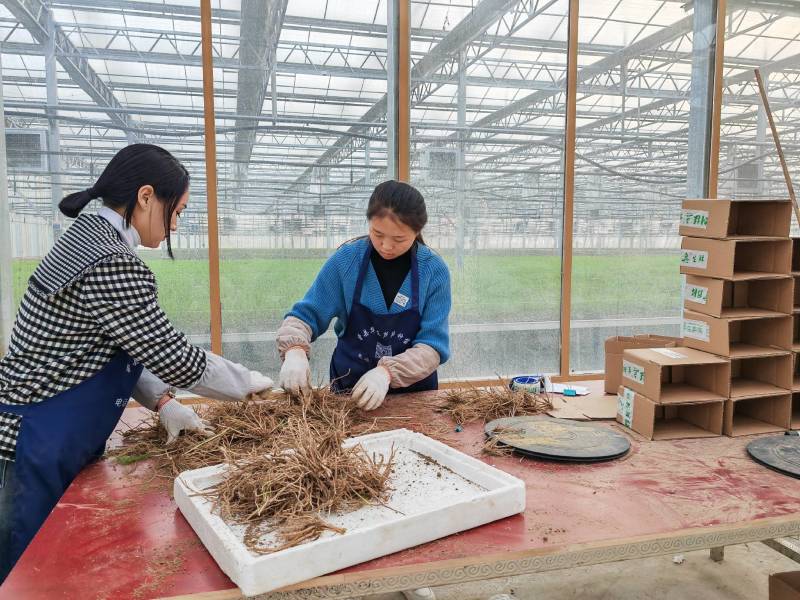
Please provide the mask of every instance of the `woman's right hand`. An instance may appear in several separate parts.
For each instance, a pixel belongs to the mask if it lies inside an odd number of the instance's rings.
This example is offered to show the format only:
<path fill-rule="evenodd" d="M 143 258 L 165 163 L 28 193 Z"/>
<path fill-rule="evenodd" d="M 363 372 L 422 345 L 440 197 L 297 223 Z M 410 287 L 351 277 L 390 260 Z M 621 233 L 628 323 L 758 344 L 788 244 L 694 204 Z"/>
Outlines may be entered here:
<path fill-rule="evenodd" d="M 274 384 L 273 380 L 257 371 L 250 370 L 250 382 L 249 393 L 259 394 L 258 393 L 268 392 L 273 388 Z"/>
<path fill-rule="evenodd" d="M 311 378 L 309 362 L 305 350 L 298 348 L 292 348 L 285 353 L 284 362 L 281 369 L 279 379 L 280 386 L 287 392 L 294 396 L 306 395 L 311 393 Z"/>

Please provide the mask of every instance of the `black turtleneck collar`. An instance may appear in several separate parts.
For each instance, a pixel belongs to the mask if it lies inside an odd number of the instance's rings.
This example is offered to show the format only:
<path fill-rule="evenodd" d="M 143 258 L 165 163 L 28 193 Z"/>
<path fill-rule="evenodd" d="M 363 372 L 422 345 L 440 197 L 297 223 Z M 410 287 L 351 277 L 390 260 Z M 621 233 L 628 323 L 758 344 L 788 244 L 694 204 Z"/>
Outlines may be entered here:
<path fill-rule="evenodd" d="M 373 248 L 371 253 L 370 260 L 375 271 L 383 294 L 387 309 L 389 310 L 399 291 L 406 276 L 410 270 L 412 253 L 416 251 L 417 242 L 416 241 L 407 252 L 391 260 L 386 260 Z"/>

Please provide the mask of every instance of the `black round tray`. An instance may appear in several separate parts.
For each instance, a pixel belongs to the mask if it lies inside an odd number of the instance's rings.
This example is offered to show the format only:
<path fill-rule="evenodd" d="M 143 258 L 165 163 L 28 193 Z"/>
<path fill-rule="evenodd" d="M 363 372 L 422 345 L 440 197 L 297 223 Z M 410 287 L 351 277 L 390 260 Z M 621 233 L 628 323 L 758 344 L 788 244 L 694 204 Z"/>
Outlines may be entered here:
<path fill-rule="evenodd" d="M 584 423 L 544 416 L 524 416 L 497 419 L 486 424 L 484 431 L 488 437 L 496 439 L 499 443 L 513 448 L 515 452 L 534 458 L 549 460 L 576 462 L 598 462 L 616 459 L 625 455 L 630 450 L 630 443 L 627 437 L 606 427 L 591 423 Z"/>

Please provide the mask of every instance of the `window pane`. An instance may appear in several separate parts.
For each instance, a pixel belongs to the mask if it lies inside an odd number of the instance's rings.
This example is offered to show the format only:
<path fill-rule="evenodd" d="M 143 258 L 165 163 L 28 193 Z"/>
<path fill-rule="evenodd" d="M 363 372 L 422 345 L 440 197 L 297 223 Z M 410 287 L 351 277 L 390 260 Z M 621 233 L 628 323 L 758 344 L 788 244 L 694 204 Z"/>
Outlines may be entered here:
<path fill-rule="evenodd" d="M 562 196 L 567 18 L 567 1 L 558 1 L 515 4 L 510 11 L 486 11 L 488 4 L 412 2 L 412 103 L 411 178 L 425 195 L 430 217 L 425 239 L 446 258 L 451 270 L 453 293 L 451 340 L 453 356 L 439 374 L 453 378 L 480 377 L 558 370 Z"/>
<path fill-rule="evenodd" d="M 648 332 L 678 335 L 681 308 L 677 226 L 681 202 L 686 196 L 689 143 L 689 121 L 692 81 L 693 12 L 684 5 L 656 0 L 585 1 L 580 3 L 577 111 L 574 248 L 570 368 L 574 371 L 603 370 L 603 343 L 608 336 Z M 698 92 L 698 107 L 704 101 Z"/>
<path fill-rule="evenodd" d="M 787 198 L 788 191 L 754 75 L 754 68 L 759 67 L 767 92 L 773 117 L 795 186 L 799 184 L 795 168 L 800 151 L 796 145 L 798 119 L 800 115 L 800 40 L 796 39 L 800 26 L 800 10 L 786 6 L 767 6 L 753 2 L 742 2 L 728 8 L 725 50 L 724 90 L 721 120 L 719 182 L 719 197 L 750 198 Z"/>
<path fill-rule="evenodd" d="M 138 142 L 157 144 L 172 152 L 190 170 L 193 192 L 187 209 L 183 213 L 178 234 L 171 236 L 176 262 L 169 259 L 164 249 L 140 249 L 140 254 L 157 275 L 160 302 L 173 322 L 197 343 L 208 345 L 209 318 L 205 176 L 201 82 L 199 5 L 139 4 L 132 9 L 118 2 L 58 2 L 52 10 L 53 30 L 62 42 L 56 45 L 51 69 L 46 68 L 49 31 L 0 5 L 0 35 L 3 41 L 2 75 L 5 110 L 14 269 L 14 289 L 17 302 L 26 287 L 28 276 L 53 244 L 54 237 L 68 225 L 56 208 L 62 196 L 92 186 L 113 154 L 129 143 Z M 101 204 L 95 201 L 85 211 L 95 212 Z M 57 106 L 57 112 L 47 114 L 48 106 Z"/>
<path fill-rule="evenodd" d="M 276 377 L 281 364 L 275 347 L 275 333 L 286 312 L 304 295 L 323 263 L 342 242 L 366 232 L 364 213 L 372 187 L 386 177 L 386 2 L 377 0 L 310 2 L 306 0 L 291 0 L 287 3 L 252 0 L 239 3 L 223 1 L 214 15 L 215 80 L 223 325 L 223 348 L 225 356 Z M 335 339 L 332 329 L 314 344 L 311 364 L 314 381 L 326 381 Z"/>

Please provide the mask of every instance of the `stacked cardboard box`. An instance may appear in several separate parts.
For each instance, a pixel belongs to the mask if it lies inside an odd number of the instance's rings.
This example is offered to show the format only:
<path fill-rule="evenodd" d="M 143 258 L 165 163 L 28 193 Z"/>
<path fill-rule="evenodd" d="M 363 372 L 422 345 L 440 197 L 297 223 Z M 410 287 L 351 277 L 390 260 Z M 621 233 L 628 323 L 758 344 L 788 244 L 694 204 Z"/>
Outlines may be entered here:
<path fill-rule="evenodd" d="M 800 571 L 776 573 L 769 575 L 769 600 L 800 600 Z"/>
<path fill-rule="evenodd" d="M 622 383 L 618 391 L 618 421 L 649 439 L 695 438 L 717 436 L 722 433 L 724 410 L 730 391 L 730 360 L 695 349 L 680 347 L 667 348 L 629 349 L 623 352 Z"/>
<path fill-rule="evenodd" d="M 792 256 L 792 273 L 794 281 L 793 322 L 792 350 L 793 352 L 793 378 L 792 393 L 793 391 L 791 426 L 792 429 L 800 429 L 800 238 L 792 238 L 793 247 Z"/>
<path fill-rule="evenodd" d="M 674 347 L 681 344 L 680 338 L 650 334 L 631 336 L 616 336 L 609 338 L 605 341 L 605 392 L 609 394 L 617 393 L 622 377 L 623 352 L 628 349 L 643 348 L 655 348 Z"/>
<path fill-rule="evenodd" d="M 788 201 L 687 200 L 683 202 L 680 231 L 682 236 L 681 273 L 686 275 L 682 332 L 686 346 L 730 359 L 730 388 L 725 407 L 723 432 L 730 436 L 777 431 L 788 428 L 791 417 L 795 361 L 792 353 L 793 343 L 794 282 L 791 274 L 793 250 L 789 230 L 792 208 Z"/>

